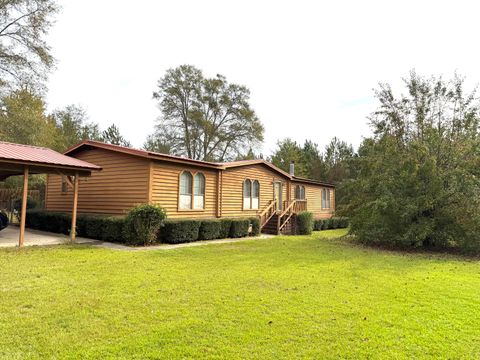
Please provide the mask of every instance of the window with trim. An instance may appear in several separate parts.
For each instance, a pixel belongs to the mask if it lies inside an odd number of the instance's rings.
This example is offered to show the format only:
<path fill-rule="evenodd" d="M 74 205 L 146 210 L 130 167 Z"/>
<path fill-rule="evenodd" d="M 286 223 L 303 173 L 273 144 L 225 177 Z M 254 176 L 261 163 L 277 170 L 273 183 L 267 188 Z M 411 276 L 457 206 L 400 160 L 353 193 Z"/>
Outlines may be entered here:
<path fill-rule="evenodd" d="M 260 184 L 258 180 L 245 179 L 243 183 L 243 207 L 245 210 L 254 209 L 254 210 L 259 209 Z"/>
<path fill-rule="evenodd" d="M 305 200 L 305 187 L 300 185 L 297 185 L 295 189 L 295 198 L 298 200 Z"/>
<path fill-rule="evenodd" d="M 258 180 L 254 180 L 252 184 L 252 193 L 251 208 L 254 209 L 259 209 L 259 199 L 260 185 Z"/>
<path fill-rule="evenodd" d="M 251 197 L 252 193 L 251 184 L 252 186 L 251 180 L 247 179 L 246 179 L 243 184 L 243 208 L 246 209 L 250 209 L 251 207 Z"/>
<path fill-rule="evenodd" d="M 205 176 L 201 173 L 197 173 L 194 177 L 194 209 L 204 209 L 205 205 Z"/>
<path fill-rule="evenodd" d="M 322 208 L 325 209 L 330 209 L 330 189 L 322 189 Z"/>
<path fill-rule="evenodd" d="M 68 191 L 68 185 L 67 180 L 65 176 L 62 176 L 61 179 L 61 192 L 63 193 L 67 193 Z"/>
<path fill-rule="evenodd" d="M 184 210 L 203 210 L 205 207 L 205 182 L 206 182 L 204 174 L 200 172 L 193 175 L 188 171 L 183 171 L 180 176 L 180 184 L 179 205 L 179 209 Z"/>
<path fill-rule="evenodd" d="M 185 170 L 180 176 L 180 186 L 179 209 L 192 209 L 192 192 L 193 178 L 191 173 Z"/>

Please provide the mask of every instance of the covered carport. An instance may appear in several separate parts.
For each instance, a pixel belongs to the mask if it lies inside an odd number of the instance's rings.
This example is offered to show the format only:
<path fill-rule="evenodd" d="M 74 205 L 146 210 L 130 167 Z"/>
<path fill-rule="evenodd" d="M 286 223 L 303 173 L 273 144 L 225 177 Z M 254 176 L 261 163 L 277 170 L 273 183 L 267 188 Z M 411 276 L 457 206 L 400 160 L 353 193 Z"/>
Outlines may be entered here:
<path fill-rule="evenodd" d="M 32 174 L 58 174 L 64 176 L 66 181 L 73 189 L 72 221 L 70 235 L 72 242 L 75 241 L 76 233 L 76 224 L 78 197 L 79 177 L 89 177 L 92 171 L 100 171 L 101 167 L 78 159 L 67 156 L 47 148 L 18 144 L 4 142 L 0 142 L 0 182 L 11 176 L 23 175 L 23 186 L 21 207 L 20 226 L 18 246 L 23 246 L 25 238 L 26 209 L 28 192 L 28 177 Z"/>

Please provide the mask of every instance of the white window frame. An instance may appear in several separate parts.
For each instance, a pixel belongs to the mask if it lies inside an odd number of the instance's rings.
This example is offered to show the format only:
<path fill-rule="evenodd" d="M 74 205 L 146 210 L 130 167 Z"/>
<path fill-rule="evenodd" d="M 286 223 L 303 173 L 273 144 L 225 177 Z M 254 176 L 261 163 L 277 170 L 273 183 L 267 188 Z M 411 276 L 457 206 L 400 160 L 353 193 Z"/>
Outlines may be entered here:
<path fill-rule="evenodd" d="M 322 189 L 322 209 L 329 209 L 331 208 L 330 197 L 330 189 L 326 188 Z"/>
<path fill-rule="evenodd" d="M 194 178 L 191 172 L 186 170 L 181 172 L 179 182 L 179 209 L 182 210 L 192 210 L 193 194 L 193 186 Z M 182 182 L 184 178 L 184 174 L 190 177 L 190 186 L 187 186 L 186 192 L 182 192 L 183 190 Z"/>
<path fill-rule="evenodd" d="M 204 174 L 200 172 L 197 172 L 193 177 L 193 209 L 196 210 L 204 210 L 205 208 L 205 189 L 206 179 Z M 201 176 L 202 180 L 202 186 L 201 188 L 197 188 L 197 180 L 198 182 Z M 200 202 L 196 200 L 201 199 Z M 197 190 L 199 190 L 198 192 L 197 194 Z"/>
<path fill-rule="evenodd" d="M 257 210 L 259 209 L 260 195 L 260 184 L 258 180 L 253 180 L 251 183 L 252 188 L 251 193 L 251 209 Z M 255 184 L 257 184 L 257 194 L 255 194 Z"/>
<path fill-rule="evenodd" d="M 251 202 L 252 196 L 252 180 L 251 180 L 247 178 L 243 180 L 242 187 L 243 207 L 244 210 L 250 210 L 252 205 L 252 200 Z M 247 196 L 246 194 L 246 189 L 248 192 Z"/>

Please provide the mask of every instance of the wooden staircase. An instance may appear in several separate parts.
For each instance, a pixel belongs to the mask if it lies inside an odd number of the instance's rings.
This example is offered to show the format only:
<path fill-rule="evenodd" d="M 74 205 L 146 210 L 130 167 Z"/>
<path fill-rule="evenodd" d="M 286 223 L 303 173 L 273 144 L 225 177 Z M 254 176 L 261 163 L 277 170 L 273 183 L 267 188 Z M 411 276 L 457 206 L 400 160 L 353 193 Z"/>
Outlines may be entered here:
<path fill-rule="evenodd" d="M 261 232 L 263 233 L 270 234 L 278 234 L 278 227 L 277 229 L 278 223 L 278 214 L 274 214 L 266 224 L 261 228 Z"/>
<path fill-rule="evenodd" d="M 284 209 L 281 213 L 276 211 L 276 201 L 271 202 L 260 215 L 260 227 L 262 233 L 279 235 L 277 234 L 295 234 L 296 230 L 296 215 L 301 211 L 306 211 L 306 201 L 300 201 L 294 200 L 290 202 L 284 202 Z"/>
<path fill-rule="evenodd" d="M 280 231 L 279 228 L 279 221 L 280 215 L 275 213 L 271 218 L 262 228 L 261 232 L 267 234 L 276 234 L 274 235 L 283 234 L 295 234 L 296 228 L 296 215 L 294 215 L 288 219 Z"/>

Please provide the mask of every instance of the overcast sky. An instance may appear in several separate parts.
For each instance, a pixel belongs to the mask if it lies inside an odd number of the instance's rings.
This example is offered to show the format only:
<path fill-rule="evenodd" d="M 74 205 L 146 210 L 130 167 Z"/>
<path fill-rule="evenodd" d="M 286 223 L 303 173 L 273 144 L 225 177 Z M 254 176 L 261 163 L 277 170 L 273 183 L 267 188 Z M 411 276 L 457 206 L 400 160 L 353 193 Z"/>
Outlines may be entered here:
<path fill-rule="evenodd" d="M 169 68 L 188 63 L 202 69 L 207 77 L 222 73 L 231 82 L 247 85 L 251 92 L 251 103 L 265 127 L 265 142 L 262 150 L 267 156 L 273 150 L 278 139 L 288 137 L 300 142 L 310 138 L 323 148 L 334 135 L 357 146 L 369 132 L 366 116 L 376 107 L 372 89 L 380 82 L 398 83 L 413 67 L 421 74 L 443 74 L 449 78 L 456 70 L 474 84 L 480 81 L 478 9 L 474 2 L 446 1 L 247 1 L 161 1 L 65 0 L 48 40 L 58 64 L 49 81 L 47 102 L 50 110 L 73 103 L 85 107 L 91 119 L 105 128 L 114 122 L 135 147 L 141 147 L 160 113 L 152 96 L 157 81 Z"/>

